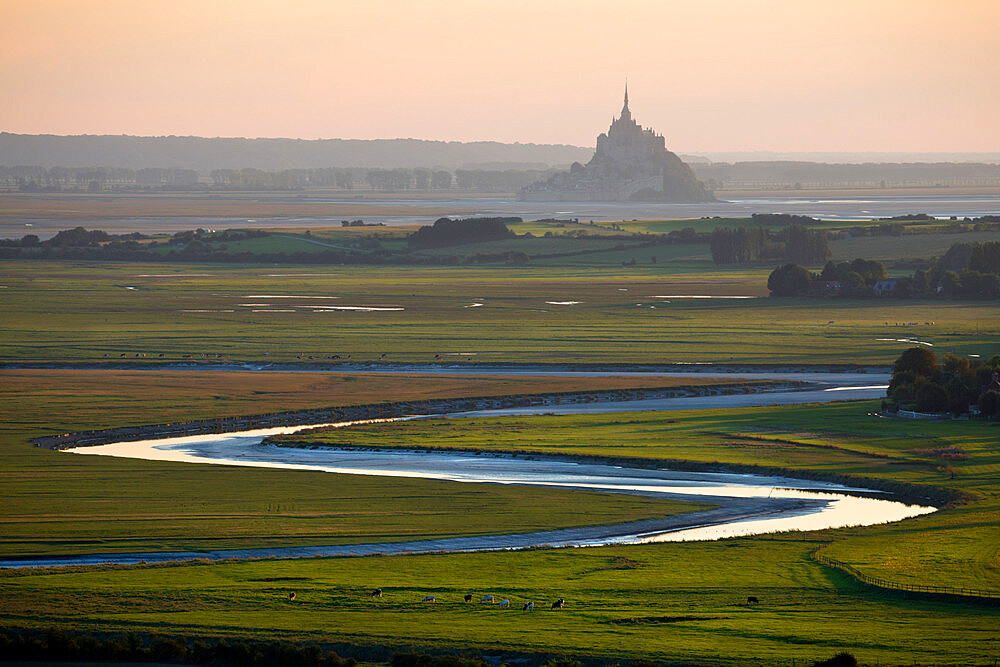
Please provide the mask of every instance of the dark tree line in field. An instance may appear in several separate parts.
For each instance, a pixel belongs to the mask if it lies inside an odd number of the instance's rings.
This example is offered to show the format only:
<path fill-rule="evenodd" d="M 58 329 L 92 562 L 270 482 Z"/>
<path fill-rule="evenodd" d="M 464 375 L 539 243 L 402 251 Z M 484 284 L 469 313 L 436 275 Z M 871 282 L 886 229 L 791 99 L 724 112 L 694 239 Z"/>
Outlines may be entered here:
<path fill-rule="evenodd" d="M 888 279 L 884 265 L 874 260 L 856 259 L 851 262 L 827 263 L 821 273 L 816 274 L 797 264 L 789 263 L 774 269 L 768 278 L 768 287 L 773 296 L 833 296 L 848 297 L 889 296 L 899 298 L 920 298 L 933 297 L 979 299 L 1000 299 L 1000 240 L 981 243 L 954 243 L 944 256 L 938 259 L 927 269 L 917 269 L 913 275 Z"/>
<path fill-rule="evenodd" d="M 418 249 L 440 247 L 506 239 L 517 236 L 505 225 L 509 223 L 520 223 L 523 219 L 515 217 L 493 217 L 489 218 L 454 219 L 440 218 L 431 226 L 423 226 L 408 237 L 408 246 Z"/>
<path fill-rule="evenodd" d="M 0 259 L 28 259 L 51 260 L 171 262 L 329 264 L 373 265 L 400 264 L 436 265 L 460 263 L 464 261 L 505 261 L 512 264 L 526 263 L 529 258 L 524 252 L 510 252 L 493 255 L 477 255 L 467 258 L 395 251 L 383 247 L 377 239 L 368 236 L 341 242 L 352 247 L 325 249 L 313 252 L 277 252 L 234 250 L 227 243 L 270 236 L 268 231 L 231 229 L 220 232 L 207 232 L 203 229 L 178 232 L 165 240 L 154 239 L 138 233 L 115 235 L 102 231 L 77 228 L 61 231 L 51 239 L 41 242 L 36 235 L 27 235 L 20 239 L 0 240 Z M 520 221 L 519 217 L 494 219 L 473 219 L 470 226 L 459 225 L 457 236 L 435 237 L 433 230 L 421 236 L 430 248 L 515 236 L 505 227 L 504 221 Z M 440 243 L 441 238 L 455 240 Z"/>
<path fill-rule="evenodd" d="M 881 262 L 859 258 L 849 262 L 828 262 L 819 274 L 811 272 L 799 265 L 790 263 L 777 268 L 769 276 L 768 287 L 773 296 L 834 295 L 856 297 L 871 296 L 875 285 L 886 278 L 886 270 Z"/>
<path fill-rule="evenodd" d="M 197 185 L 199 178 L 196 170 L 171 168 L 151 168 L 135 169 L 112 167 L 53 167 L 48 169 L 38 166 L 17 166 L 9 167 L 0 165 L 0 183 L 27 192 L 39 192 L 69 190 L 97 191 L 110 187 L 131 187 L 140 188 L 187 187 Z"/>
<path fill-rule="evenodd" d="M 907 409 L 925 413 L 950 413 L 957 416 L 973 412 L 989 419 L 995 418 L 1000 412 L 1000 353 L 986 361 L 962 358 L 947 353 L 940 362 L 932 350 L 921 347 L 914 347 L 903 352 L 894 364 L 892 377 L 887 393 L 886 408 L 890 410 Z"/>
<path fill-rule="evenodd" d="M 770 231 L 761 226 L 732 228 L 718 227 L 713 231 L 710 240 L 710 245 L 713 261 L 716 265 L 737 264 L 744 264 L 771 259 L 784 259 L 790 262 L 802 264 L 818 263 L 829 259 L 830 255 L 826 232 L 821 230 L 810 230 L 800 224 L 792 224 L 781 231 Z"/>
<path fill-rule="evenodd" d="M 0 166 L 0 184 L 27 192 L 90 191 L 145 189 L 201 189 L 216 188 L 242 190 L 292 190 L 310 187 L 345 190 L 368 189 L 390 192 L 414 190 L 446 190 L 455 189 L 498 192 L 514 192 L 553 173 L 547 169 L 432 169 L 423 167 L 395 169 L 338 167 L 267 171 L 253 168 L 233 169 L 214 169 L 209 173 L 210 183 L 201 181 L 198 172 L 190 169 L 158 168 L 135 169 L 104 167 L 53 167 L 48 169 L 38 166 Z"/>

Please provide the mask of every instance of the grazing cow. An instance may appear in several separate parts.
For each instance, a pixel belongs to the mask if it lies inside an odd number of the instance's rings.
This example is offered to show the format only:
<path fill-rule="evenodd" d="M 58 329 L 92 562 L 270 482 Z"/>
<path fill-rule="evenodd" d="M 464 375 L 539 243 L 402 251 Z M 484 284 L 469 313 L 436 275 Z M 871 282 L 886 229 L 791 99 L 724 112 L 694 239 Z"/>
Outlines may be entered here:
<path fill-rule="evenodd" d="M 435 596 L 431 595 L 425 595 L 422 601 L 425 602 L 435 602 Z"/>
<path fill-rule="evenodd" d="M 757 597 L 753 596 L 748 596 L 747 599 L 747 604 L 759 604 L 759 600 Z"/>
<path fill-rule="evenodd" d="M 472 594 L 467 594 L 465 595 L 464 596 L 464 601 L 467 603 L 471 602 L 473 598 Z"/>
<path fill-rule="evenodd" d="M 378 589 L 373 589 L 370 593 L 370 597 L 375 598 L 381 598 L 383 594 L 383 590 L 380 588 L 376 588 Z"/>
<path fill-rule="evenodd" d="M 297 597 L 296 592 L 293 591 L 289 593 L 289 601 L 294 601 L 296 598 Z"/>
<path fill-rule="evenodd" d="M 533 601 L 528 601 L 530 602 L 526 602 L 523 606 L 522 611 L 533 611 L 534 607 L 534 605 Z"/>
<path fill-rule="evenodd" d="M 563 598 L 559 598 L 558 600 L 552 603 L 551 608 L 552 610 L 561 609 L 565 606 L 565 602 Z"/>
<path fill-rule="evenodd" d="M 504 599 L 499 603 L 499 607 L 502 608 L 508 608 L 510 607 L 510 603 L 509 599 Z"/>
<path fill-rule="evenodd" d="M 481 603 L 488 603 L 493 604 L 495 600 L 494 595 L 490 594 L 492 595 L 486 595 L 481 598 Z"/>

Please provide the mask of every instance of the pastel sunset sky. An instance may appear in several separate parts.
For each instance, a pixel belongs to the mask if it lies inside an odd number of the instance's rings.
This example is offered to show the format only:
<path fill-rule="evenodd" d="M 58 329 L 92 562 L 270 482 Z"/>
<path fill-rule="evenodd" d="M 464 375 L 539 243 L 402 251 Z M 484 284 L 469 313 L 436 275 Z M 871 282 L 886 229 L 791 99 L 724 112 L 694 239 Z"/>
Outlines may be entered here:
<path fill-rule="evenodd" d="M 620 109 L 623 81 L 628 78 L 634 117 L 665 135 L 669 149 L 683 151 L 1000 151 L 1000 0 L 502 0 L 283 0 L 171 0 L 165 3 L 142 0 L 0 0 L 0 131 L 21 133 L 175 135 L 370 139 L 401 137 L 590 145 Z"/>

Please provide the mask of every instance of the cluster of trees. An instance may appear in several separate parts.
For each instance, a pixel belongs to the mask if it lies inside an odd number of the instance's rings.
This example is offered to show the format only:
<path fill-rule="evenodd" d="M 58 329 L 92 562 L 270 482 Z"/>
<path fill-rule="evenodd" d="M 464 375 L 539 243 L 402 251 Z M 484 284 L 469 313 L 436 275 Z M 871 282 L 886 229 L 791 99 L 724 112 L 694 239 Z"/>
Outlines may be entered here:
<path fill-rule="evenodd" d="M 981 243 L 956 243 L 927 270 L 917 268 L 912 277 L 900 279 L 901 296 L 935 294 L 955 298 L 1000 299 L 1000 240 Z"/>
<path fill-rule="evenodd" d="M 27 192 L 47 192 L 67 190 L 78 190 L 99 191 L 109 187 L 122 188 L 145 188 L 186 187 L 198 184 L 198 173 L 191 169 L 167 168 L 150 168 L 134 169 L 114 167 L 52 167 L 47 169 L 40 166 L 0 166 L 0 183 Z"/>
<path fill-rule="evenodd" d="M 835 263 L 829 260 L 820 274 L 814 273 L 797 264 L 789 263 L 775 269 L 769 276 L 767 285 L 773 296 L 800 296 L 811 294 L 850 296 L 872 296 L 875 283 L 886 278 L 886 271 L 884 265 L 877 261 L 858 258 L 850 262 Z"/>
<path fill-rule="evenodd" d="M 423 226 L 408 237 L 408 246 L 418 249 L 440 247 L 513 238 L 515 234 L 505 225 L 509 223 L 520 223 L 523 219 L 515 217 L 493 217 L 491 218 L 478 218 L 460 219 L 440 218 L 431 226 Z"/>
<path fill-rule="evenodd" d="M 823 230 L 810 230 L 800 224 L 792 224 L 780 231 L 770 231 L 761 226 L 732 228 L 718 227 L 713 231 L 710 240 L 710 246 L 714 263 L 718 265 L 727 264 L 742 264 L 771 259 L 784 259 L 790 262 L 801 264 L 819 263 L 828 260 L 831 255 L 826 234 Z"/>
<path fill-rule="evenodd" d="M 309 187 L 320 187 L 347 190 L 358 188 L 366 188 L 388 191 L 409 190 L 448 189 L 452 187 L 453 177 L 450 171 L 424 168 L 373 169 L 338 167 L 329 168 L 293 169 L 274 171 L 247 168 L 241 169 L 214 169 L 210 175 L 214 186 L 241 189 L 299 189 Z"/>
<path fill-rule="evenodd" d="M 453 171 L 417 167 L 392 169 L 376 168 L 369 169 L 355 168 L 296 169 L 277 171 L 265 171 L 257 169 L 216 169 L 211 172 L 212 181 L 215 186 L 248 189 L 296 189 L 308 187 L 323 187 L 347 190 L 362 188 L 386 191 L 427 190 L 440 190 L 455 189 L 503 192 L 513 192 L 548 175 L 551 171 L 543 169 L 457 169 Z"/>
<path fill-rule="evenodd" d="M 955 416 L 967 414 L 973 406 L 986 418 L 993 419 L 1000 413 L 1000 353 L 987 361 L 961 358 L 951 354 L 946 354 L 940 364 L 934 351 L 921 347 L 914 347 L 903 352 L 894 364 L 892 377 L 887 393 L 886 408 L 890 410 L 907 409 L 925 413 L 940 413 L 949 412 Z"/>
<path fill-rule="evenodd" d="M 308 187 L 323 187 L 347 190 L 362 188 L 387 191 L 464 189 L 483 191 L 512 192 L 551 173 L 544 169 L 457 169 L 453 171 L 418 167 L 393 169 L 375 168 L 370 169 L 354 168 L 293 169 L 277 171 L 266 171 L 258 169 L 217 169 L 210 172 L 214 186 L 246 189 L 296 189 Z"/>
<path fill-rule="evenodd" d="M 885 267 L 880 261 L 858 258 L 850 262 L 835 263 L 831 261 L 827 263 L 818 278 L 823 284 L 823 292 L 833 292 L 827 285 L 836 284 L 839 295 L 848 296 L 870 296 L 876 283 L 886 279 L 887 275 Z"/>
<path fill-rule="evenodd" d="M 888 279 L 884 265 L 877 261 L 861 259 L 838 263 L 828 262 L 821 273 L 815 274 L 797 264 L 789 263 L 775 269 L 769 276 L 768 287 L 774 296 L 787 296 L 818 295 L 852 297 L 872 296 L 877 282 L 886 281 L 879 295 L 901 298 L 934 297 L 980 299 L 1000 299 L 1000 240 L 981 243 L 954 243 L 946 254 L 933 263 L 929 269 L 918 269 L 910 276 Z"/>
<path fill-rule="evenodd" d="M 102 247 L 110 243 L 119 243 L 134 242 L 148 237 L 138 233 L 112 235 L 100 230 L 86 230 L 82 225 L 72 229 L 60 231 L 53 237 L 42 242 L 37 235 L 29 234 L 17 239 L 0 239 L 0 248 L 20 248 L 29 249 L 40 248 L 44 249 Z"/>

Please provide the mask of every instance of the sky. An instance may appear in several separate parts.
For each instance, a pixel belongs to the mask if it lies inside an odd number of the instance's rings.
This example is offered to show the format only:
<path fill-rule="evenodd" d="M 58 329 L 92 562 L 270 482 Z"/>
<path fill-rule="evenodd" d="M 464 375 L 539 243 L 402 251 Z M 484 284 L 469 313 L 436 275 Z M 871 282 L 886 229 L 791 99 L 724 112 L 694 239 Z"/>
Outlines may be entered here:
<path fill-rule="evenodd" d="M 408 137 L 433 140 L 557 143 L 591 146 L 621 108 L 623 86 L 627 77 L 633 117 L 665 136 L 668 148 L 677 151 L 851 151 L 1000 152 L 1000 0 L 361 0 L 30 0 L 0 0 L 0 130 L 14 133 L 172 135 L 365 139 Z"/>

